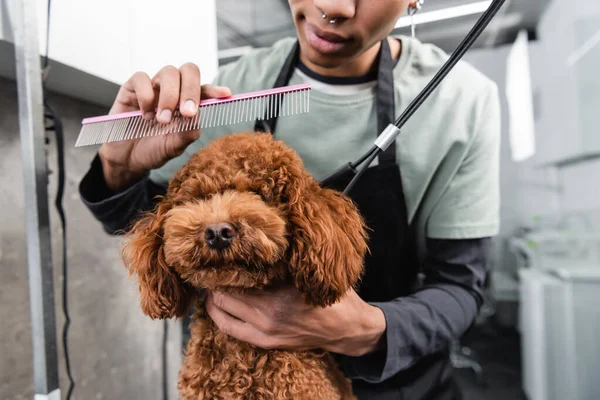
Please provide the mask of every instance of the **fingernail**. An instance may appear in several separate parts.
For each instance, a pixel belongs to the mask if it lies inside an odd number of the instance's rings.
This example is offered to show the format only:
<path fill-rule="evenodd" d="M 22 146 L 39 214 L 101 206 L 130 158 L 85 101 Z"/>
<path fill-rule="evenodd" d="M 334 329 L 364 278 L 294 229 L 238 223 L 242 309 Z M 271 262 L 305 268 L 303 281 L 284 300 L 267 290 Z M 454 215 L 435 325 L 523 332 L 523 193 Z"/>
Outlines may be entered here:
<path fill-rule="evenodd" d="M 196 105 L 196 103 L 192 100 L 188 100 L 184 105 L 183 110 L 189 113 L 193 113 L 195 114 L 197 110 Z"/>
<path fill-rule="evenodd" d="M 162 111 L 160 115 L 160 119 L 165 122 L 169 122 L 171 120 L 171 116 L 172 114 L 170 110 L 166 109 Z"/>

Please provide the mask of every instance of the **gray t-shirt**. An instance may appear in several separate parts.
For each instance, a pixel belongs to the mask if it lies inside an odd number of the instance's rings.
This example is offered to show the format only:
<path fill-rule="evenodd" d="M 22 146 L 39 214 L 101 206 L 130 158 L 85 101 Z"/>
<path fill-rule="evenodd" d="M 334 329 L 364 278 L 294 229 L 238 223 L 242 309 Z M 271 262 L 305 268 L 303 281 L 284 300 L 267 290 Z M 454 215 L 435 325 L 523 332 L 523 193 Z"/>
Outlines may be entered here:
<path fill-rule="evenodd" d="M 500 109 L 497 85 L 464 61 L 460 61 L 406 124 L 396 142 L 397 160 L 402 178 L 409 219 L 415 224 L 420 254 L 424 252 L 425 238 L 464 239 L 494 236 L 499 229 L 499 183 Z M 317 179 L 324 178 L 343 164 L 355 160 L 371 147 L 378 133 L 377 129 L 374 85 L 366 85 L 347 93 L 333 93 L 314 85 L 310 95 L 310 113 L 279 117 L 276 136 L 298 152 L 309 172 Z M 268 48 L 256 49 L 234 62 L 221 67 L 214 83 L 228 87 L 236 94 L 271 88 L 294 43 L 295 38 L 284 38 Z M 440 69 L 449 56 L 437 47 L 403 35 L 401 55 L 393 71 L 396 112 L 397 118 Z M 255 121 L 203 130 L 201 138 L 190 146 L 183 154 L 149 175 L 154 182 L 164 185 L 192 154 L 214 139 L 224 134 L 253 130 Z M 308 77 L 298 70 L 291 77 L 290 85 L 306 82 Z"/>

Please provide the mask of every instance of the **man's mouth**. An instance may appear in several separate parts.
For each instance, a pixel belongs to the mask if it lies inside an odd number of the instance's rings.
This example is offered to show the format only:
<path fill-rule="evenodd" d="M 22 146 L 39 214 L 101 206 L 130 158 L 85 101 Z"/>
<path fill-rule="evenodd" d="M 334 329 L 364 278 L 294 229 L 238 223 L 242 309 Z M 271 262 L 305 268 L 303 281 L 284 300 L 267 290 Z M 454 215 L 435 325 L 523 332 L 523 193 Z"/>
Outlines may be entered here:
<path fill-rule="evenodd" d="M 345 44 L 349 42 L 349 39 L 334 33 L 321 30 L 315 26 L 306 22 L 305 27 L 306 38 L 308 42 L 316 51 L 327 54 L 334 53 L 340 50 Z"/>

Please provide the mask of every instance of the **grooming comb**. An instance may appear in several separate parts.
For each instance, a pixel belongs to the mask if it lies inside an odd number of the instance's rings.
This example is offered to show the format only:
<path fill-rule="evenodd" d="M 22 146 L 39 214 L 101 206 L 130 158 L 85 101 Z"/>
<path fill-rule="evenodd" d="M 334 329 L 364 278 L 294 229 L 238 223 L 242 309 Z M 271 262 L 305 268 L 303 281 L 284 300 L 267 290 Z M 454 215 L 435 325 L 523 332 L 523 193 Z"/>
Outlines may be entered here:
<path fill-rule="evenodd" d="M 194 117 L 183 117 L 178 109 L 173 112 L 171 122 L 163 125 L 156 120 L 143 120 L 142 111 L 137 111 L 87 118 L 82 120 L 82 127 L 75 145 L 77 147 L 120 141 L 214 127 L 256 120 L 269 119 L 276 116 L 281 117 L 309 112 L 309 102 L 310 84 L 295 85 L 241 94 L 223 98 L 200 100 L 199 111 Z"/>

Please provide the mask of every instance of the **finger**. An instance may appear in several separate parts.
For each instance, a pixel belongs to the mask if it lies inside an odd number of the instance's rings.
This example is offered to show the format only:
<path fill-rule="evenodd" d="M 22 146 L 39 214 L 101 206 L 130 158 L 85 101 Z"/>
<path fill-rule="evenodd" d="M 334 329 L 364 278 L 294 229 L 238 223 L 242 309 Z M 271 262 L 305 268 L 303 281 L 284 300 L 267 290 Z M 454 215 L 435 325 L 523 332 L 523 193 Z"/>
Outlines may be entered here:
<path fill-rule="evenodd" d="M 167 152 L 167 156 L 169 159 L 177 157 L 181 155 L 189 145 L 195 141 L 199 138 L 201 134 L 200 130 L 196 129 L 197 130 L 193 130 L 176 133 L 171 134 L 163 136 L 165 138 L 166 142 L 165 148 Z"/>
<path fill-rule="evenodd" d="M 257 310 L 257 311 L 268 306 L 269 310 L 263 310 L 268 312 L 274 310 L 270 309 L 274 306 L 283 305 L 285 309 L 293 302 L 297 301 L 302 297 L 295 286 L 288 284 L 284 284 L 274 287 L 270 287 L 254 290 L 248 290 L 243 293 L 232 292 L 228 294 L 231 297 L 240 301 L 244 304 Z"/>
<path fill-rule="evenodd" d="M 264 288 L 259 290 L 248 290 L 243 293 L 232 292 L 227 294 L 233 301 L 239 302 L 243 304 L 248 307 L 255 309 L 262 303 L 264 303 L 265 298 L 269 297 L 269 293 L 267 292 L 268 288 Z"/>
<path fill-rule="evenodd" d="M 218 98 L 229 97 L 232 95 L 231 90 L 227 87 L 223 86 L 219 86 L 208 84 L 206 84 L 201 87 L 201 99 Z"/>
<path fill-rule="evenodd" d="M 288 300 L 277 293 L 270 293 L 265 290 L 257 291 L 253 293 L 249 291 L 242 294 L 236 293 L 231 293 L 227 303 L 235 305 L 235 312 L 243 313 L 245 322 L 249 323 L 262 333 L 268 335 L 275 335 L 280 332 L 282 327 L 290 317 L 290 306 L 292 299 Z"/>
<path fill-rule="evenodd" d="M 127 101 L 130 105 L 138 107 L 142 112 L 145 119 L 151 119 L 154 117 L 155 97 L 155 93 L 152 86 L 152 82 L 149 76 L 143 72 L 137 72 L 123 85 L 122 89 L 130 99 Z"/>
<path fill-rule="evenodd" d="M 179 100 L 180 106 L 180 111 L 183 116 L 189 117 L 193 117 L 198 110 L 198 106 L 200 99 L 201 86 L 200 83 L 200 70 L 194 63 L 185 63 L 180 67 L 181 81 L 181 91 Z"/>
<path fill-rule="evenodd" d="M 209 294 L 206 301 L 206 310 L 210 317 L 219 329 L 224 333 L 237 339 L 264 349 L 286 348 L 286 346 L 282 341 L 275 337 L 266 335 L 258 329 L 250 324 L 234 317 L 217 306 L 214 301 L 214 298 Z"/>
<path fill-rule="evenodd" d="M 248 323 L 255 325 L 255 322 L 257 314 L 255 309 L 249 306 L 242 300 L 222 292 L 211 292 L 210 296 L 215 306 L 236 318 Z"/>
<path fill-rule="evenodd" d="M 179 70 L 172 66 L 166 66 L 159 71 L 153 80 L 153 88 L 159 91 L 157 114 L 157 120 L 162 123 L 166 123 L 170 122 L 174 111 L 178 104 L 179 99 L 181 79 Z"/>
<path fill-rule="evenodd" d="M 226 334 L 242 341 L 253 341 L 252 339 L 257 336 L 258 332 L 250 325 L 239 319 L 234 317 L 216 305 L 212 294 L 208 294 L 206 301 L 206 310 L 210 317 L 219 329 Z"/>

